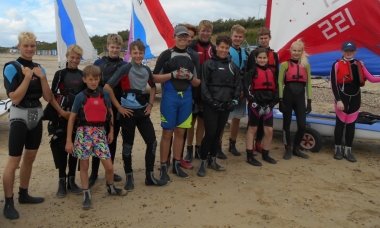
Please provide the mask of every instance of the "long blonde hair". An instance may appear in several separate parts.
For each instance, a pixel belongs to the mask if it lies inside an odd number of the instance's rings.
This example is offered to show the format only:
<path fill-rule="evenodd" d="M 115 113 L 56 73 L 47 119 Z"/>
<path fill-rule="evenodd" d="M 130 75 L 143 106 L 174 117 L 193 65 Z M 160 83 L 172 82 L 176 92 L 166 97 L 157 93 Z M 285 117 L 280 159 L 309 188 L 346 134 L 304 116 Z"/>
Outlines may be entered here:
<path fill-rule="evenodd" d="M 290 50 L 296 45 L 298 45 L 301 49 L 302 47 L 302 53 L 298 61 L 298 62 L 301 66 L 305 67 L 309 64 L 307 56 L 309 56 L 305 50 L 305 46 L 303 41 L 300 38 L 298 39 L 291 44 L 291 46 Z"/>

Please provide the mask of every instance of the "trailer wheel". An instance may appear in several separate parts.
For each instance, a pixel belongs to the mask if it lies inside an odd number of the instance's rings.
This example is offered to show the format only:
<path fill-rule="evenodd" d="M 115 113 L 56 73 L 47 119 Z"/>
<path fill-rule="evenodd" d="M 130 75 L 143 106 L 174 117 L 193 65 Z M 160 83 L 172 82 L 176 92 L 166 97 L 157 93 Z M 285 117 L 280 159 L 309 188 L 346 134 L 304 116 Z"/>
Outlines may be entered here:
<path fill-rule="evenodd" d="M 319 152 L 321 149 L 323 145 L 323 139 L 319 132 L 311 128 L 307 127 L 306 129 L 302 140 L 300 146 L 302 149 L 311 151 L 312 152 Z"/>

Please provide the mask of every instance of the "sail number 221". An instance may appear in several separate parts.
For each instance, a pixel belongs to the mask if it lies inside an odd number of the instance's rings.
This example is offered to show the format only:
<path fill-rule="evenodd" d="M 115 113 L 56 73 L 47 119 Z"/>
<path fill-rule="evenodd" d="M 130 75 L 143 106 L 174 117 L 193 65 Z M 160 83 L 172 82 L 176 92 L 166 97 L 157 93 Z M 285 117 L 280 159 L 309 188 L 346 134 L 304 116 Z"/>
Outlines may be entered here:
<path fill-rule="evenodd" d="M 319 28 L 323 28 L 322 32 L 326 39 L 328 40 L 337 35 L 336 29 L 339 33 L 341 33 L 350 28 L 350 24 L 355 26 L 355 23 L 348 8 L 346 8 L 342 11 L 340 11 L 335 14 L 331 16 L 331 20 L 327 19 L 323 21 L 319 24 L 318 25 Z M 347 22 L 347 18 L 348 20 L 350 22 Z M 333 26 L 332 22 L 333 23 L 335 24 Z"/>

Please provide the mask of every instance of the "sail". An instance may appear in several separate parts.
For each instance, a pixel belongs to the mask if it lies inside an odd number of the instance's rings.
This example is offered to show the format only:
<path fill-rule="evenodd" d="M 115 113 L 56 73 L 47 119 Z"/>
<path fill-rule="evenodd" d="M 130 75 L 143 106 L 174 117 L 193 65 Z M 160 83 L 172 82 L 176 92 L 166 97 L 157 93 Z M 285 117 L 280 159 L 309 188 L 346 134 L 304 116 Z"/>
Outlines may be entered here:
<path fill-rule="evenodd" d="M 159 1 L 160 0 L 132 0 L 132 25 L 131 30 L 133 34 L 133 40 L 139 39 L 146 45 L 145 59 L 157 57 L 164 50 L 175 46 L 175 42 L 173 38 L 174 29 L 169 20 L 166 14 Z"/>
<path fill-rule="evenodd" d="M 133 43 L 133 34 L 132 19 L 131 19 L 130 23 L 130 27 L 128 40 L 127 44 L 128 42 L 127 50 L 125 54 L 124 59 L 125 62 L 129 62 L 130 56 L 130 52 L 129 45 L 132 41 Z"/>
<path fill-rule="evenodd" d="M 291 43 L 300 37 L 305 43 L 306 47 L 306 51 L 310 54 L 309 59 L 313 75 L 328 76 L 330 72 L 333 62 L 342 57 L 341 46 L 344 41 L 352 41 L 356 43 L 357 51 L 355 58 L 362 60 L 370 72 L 375 75 L 380 75 L 380 69 L 379 65 L 380 61 L 380 0 L 317 0 L 267 0 L 267 14 L 266 25 L 271 31 L 272 38 L 270 43 L 272 48 L 279 53 L 281 62 L 291 57 L 289 51 Z"/>
<path fill-rule="evenodd" d="M 75 0 L 55 0 L 55 14 L 56 30 L 57 40 L 58 62 L 60 67 L 64 67 L 67 61 L 66 56 L 67 47 L 73 44 L 76 44 L 83 48 L 84 54 L 83 52 L 82 60 L 87 62 L 97 60 L 97 55 L 86 30 L 76 5 Z"/>

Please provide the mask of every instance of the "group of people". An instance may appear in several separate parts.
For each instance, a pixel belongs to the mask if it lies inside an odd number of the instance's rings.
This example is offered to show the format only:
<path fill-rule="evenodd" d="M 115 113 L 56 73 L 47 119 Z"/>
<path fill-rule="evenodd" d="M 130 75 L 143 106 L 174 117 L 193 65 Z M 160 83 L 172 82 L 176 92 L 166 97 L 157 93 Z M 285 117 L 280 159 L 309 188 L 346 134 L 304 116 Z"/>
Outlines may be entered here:
<path fill-rule="evenodd" d="M 92 204 L 90 188 L 97 180 L 100 161 L 104 167 L 107 191 L 112 195 L 123 196 L 134 189 L 134 178 L 132 166 L 132 156 L 136 126 L 146 144 L 145 161 L 146 172 L 145 181 L 146 186 L 164 186 L 170 184 L 169 168 L 172 154 L 172 173 L 183 179 L 190 176 L 181 168 L 190 169 L 194 167 L 191 163 L 194 158 L 200 159 L 197 175 L 204 178 L 207 174 L 207 167 L 217 171 L 227 170 L 217 163 L 217 159 L 226 159 L 221 144 L 225 124 L 231 119 L 228 151 L 235 156 L 240 156 L 236 143 L 240 119 L 246 115 L 246 106 L 248 111 L 248 129 L 246 135 L 246 162 L 254 166 L 263 165 L 254 157 L 260 152 L 263 160 L 271 164 L 278 163 L 269 154 L 273 133 L 273 108 L 277 103 L 283 115 L 283 132 L 285 149 L 283 160 L 291 159 L 292 155 L 307 159 L 308 155 L 300 151 L 300 144 L 305 131 L 306 115 L 311 112 L 311 72 L 304 43 L 300 40 L 293 42 L 290 48 L 291 58 L 280 63 L 278 55 L 270 47 L 271 34 L 269 28 L 260 28 L 258 32 L 259 46 L 249 54 L 241 45 L 245 36 L 245 28 L 239 25 L 232 26 L 231 35 L 218 35 L 214 46 L 210 40 L 213 28 L 211 21 L 202 20 L 197 28 L 188 24 L 177 26 L 174 31 L 175 46 L 162 52 L 158 58 L 153 72 L 142 63 L 145 53 L 145 46 L 139 39 L 129 45 L 131 60 L 128 64 L 119 57 L 123 41 L 118 34 L 110 34 L 107 39 L 108 56 L 99 59 L 82 70 L 77 69 L 84 51 L 76 44 L 68 46 L 66 68 L 56 71 L 50 89 L 44 68 L 32 60 L 36 50 L 36 36 L 30 32 L 21 32 L 18 37 L 21 56 L 15 61 L 8 62 L 4 68 L 4 82 L 7 94 L 13 102 L 10 112 L 9 155 L 3 175 L 5 202 L 3 213 L 7 219 L 17 219 L 20 215 L 14 206 L 13 191 L 16 170 L 21 161 L 19 196 L 19 204 L 35 204 L 44 202 L 44 198 L 29 196 L 28 190 L 32 167 L 42 136 L 42 120 L 49 120 L 48 131 L 52 137 L 50 143 L 55 165 L 58 170 L 58 184 L 57 197 L 65 197 L 68 190 L 75 194 L 84 194 L 83 209 L 90 209 Z M 334 159 L 345 158 L 352 162 L 357 161 L 350 152 L 355 130 L 355 122 L 360 106 L 360 88 L 366 80 L 373 82 L 380 81 L 369 73 L 362 62 L 354 58 L 356 48 L 354 43 L 347 41 L 342 46 L 343 57 L 333 64 L 331 72 L 331 86 L 335 99 L 336 118 Z M 161 83 L 162 93 L 160 113 L 162 132 L 160 142 L 160 177 L 155 179 L 154 168 L 157 146 L 155 131 L 150 116 L 154 103 L 156 91 L 155 83 Z M 122 177 L 114 173 L 113 164 L 117 149 L 117 137 L 121 130 L 122 146 L 121 151 L 125 176 L 125 188 L 117 188 L 113 183 L 122 181 Z M 290 127 L 293 110 L 297 120 L 297 131 L 292 142 L 290 136 Z M 78 160 L 80 173 L 81 187 L 74 183 Z M 43 110 L 40 100 L 41 96 L 50 104 Z M 344 149 L 341 141 L 346 128 Z M 92 157 L 91 176 L 87 175 Z M 146 92 L 147 83 L 150 87 L 150 93 Z"/>

